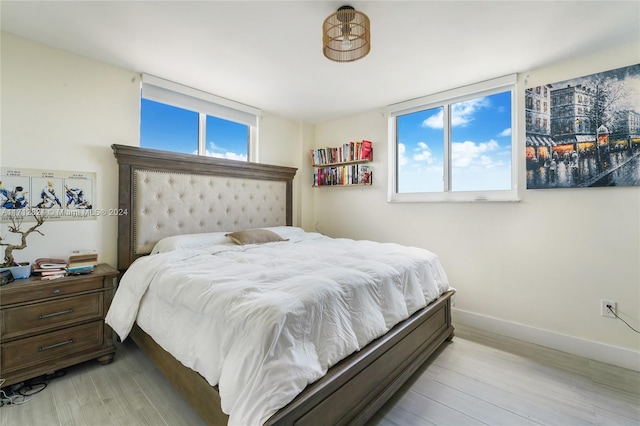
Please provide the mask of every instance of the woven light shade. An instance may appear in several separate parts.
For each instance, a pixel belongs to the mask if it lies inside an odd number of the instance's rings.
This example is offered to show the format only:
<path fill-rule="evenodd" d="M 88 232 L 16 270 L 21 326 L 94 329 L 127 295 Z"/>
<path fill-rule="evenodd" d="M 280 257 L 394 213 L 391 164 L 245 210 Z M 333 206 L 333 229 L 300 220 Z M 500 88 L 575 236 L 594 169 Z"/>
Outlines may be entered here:
<path fill-rule="evenodd" d="M 338 62 L 351 62 L 365 57 L 370 52 L 370 22 L 368 17 L 364 13 L 357 11 L 352 6 L 342 6 L 337 12 L 327 17 L 323 24 L 323 54 L 329 59 Z"/>

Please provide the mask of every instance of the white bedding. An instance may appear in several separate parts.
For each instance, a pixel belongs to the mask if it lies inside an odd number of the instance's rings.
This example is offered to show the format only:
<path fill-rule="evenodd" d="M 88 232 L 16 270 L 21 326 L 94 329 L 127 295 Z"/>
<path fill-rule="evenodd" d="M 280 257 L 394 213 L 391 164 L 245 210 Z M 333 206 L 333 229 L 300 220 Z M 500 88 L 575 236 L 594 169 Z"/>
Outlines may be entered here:
<path fill-rule="evenodd" d="M 426 250 L 392 244 L 329 238 L 316 233 L 306 233 L 298 227 L 276 230 L 290 241 L 254 245 L 214 244 L 206 248 L 184 249 L 159 253 L 137 259 L 122 278 L 105 321 L 125 340 L 135 322 L 161 346 L 186 366 L 197 371 L 212 385 L 218 385 L 223 411 L 229 415 L 229 425 L 260 425 L 289 402 L 309 384 L 323 376 L 329 367 L 374 339 L 449 289 L 447 278 L 436 255 Z"/>

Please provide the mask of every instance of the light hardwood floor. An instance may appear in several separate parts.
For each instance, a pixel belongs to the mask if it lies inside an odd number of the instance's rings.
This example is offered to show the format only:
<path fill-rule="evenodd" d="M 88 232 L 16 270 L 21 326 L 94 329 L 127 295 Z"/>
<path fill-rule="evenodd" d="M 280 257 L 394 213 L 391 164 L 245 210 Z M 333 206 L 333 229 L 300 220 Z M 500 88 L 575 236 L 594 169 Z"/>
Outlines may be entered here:
<path fill-rule="evenodd" d="M 638 373 L 473 329 L 457 326 L 454 342 L 445 344 L 414 376 L 371 421 L 373 425 L 640 425 L 640 377 Z M 114 362 L 106 367 L 92 361 L 67 369 L 64 376 L 52 380 L 46 389 L 24 405 L 0 407 L 0 424 L 9 426 L 80 425 L 203 425 L 198 417 L 132 342 L 120 343 Z"/>

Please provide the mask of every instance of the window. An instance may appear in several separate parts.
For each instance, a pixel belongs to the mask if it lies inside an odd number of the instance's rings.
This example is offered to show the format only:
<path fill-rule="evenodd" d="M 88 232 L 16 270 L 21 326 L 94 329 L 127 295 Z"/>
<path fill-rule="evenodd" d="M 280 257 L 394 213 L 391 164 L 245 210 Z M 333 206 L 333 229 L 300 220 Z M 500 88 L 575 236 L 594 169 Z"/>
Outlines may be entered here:
<path fill-rule="evenodd" d="M 141 113 L 140 146 L 143 147 L 190 154 L 198 153 L 198 137 L 199 113 L 142 98 L 141 103 Z"/>
<path fill-rule="evenodd" d="M 258 161 L 252 153 L 257 152 L 257 130 L 259 110 L 251 107 L 152 76 L 142 75 L 140 145 L 142 147 L 245 161 L 251 160 Z"/>
<path fill-rule="evenodd" d="M 206 151 L 207 156 L 221 157 L 230 159 L 247 161 L 249 152 L 250 132 L 249 126 L 215 117 L 211 116 L 206 116 L 206 138 L 207 142 Z"/>
<path fill-rule="evenodd" d="M 513 75 L 389 106 L 389 201 L 517 201 L 516 148 L 513 135 L 516 135 L 516 76 Z M 536 126 L 540 127 L 540 121 L 536 118 Z"/>

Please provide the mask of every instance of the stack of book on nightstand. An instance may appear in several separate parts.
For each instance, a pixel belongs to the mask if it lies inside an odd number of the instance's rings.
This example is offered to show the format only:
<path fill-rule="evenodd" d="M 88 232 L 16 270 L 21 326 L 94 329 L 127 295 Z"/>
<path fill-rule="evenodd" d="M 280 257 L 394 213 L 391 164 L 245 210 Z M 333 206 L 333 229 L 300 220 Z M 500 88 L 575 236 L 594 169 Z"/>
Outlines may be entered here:
<path fill-rule="evenodd" d="M 36 260 L 33 269 L 34 275 L 39 275 L 44 280 L 49 280 L 62 277 L 66 275 L 66 271 L 67 263 L 64 259 L 52 258 L 40 258 Z"/>
<path fill-rule="evenodd" d="M 70 256 L 67 263 L 67 270 L 68 274 L 73 275 L 79 275 L 88 274 L 92 272 L 98 263 L 98 253 L 86 253 L 84 254 L 75 254 Z"/>

